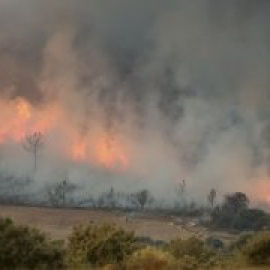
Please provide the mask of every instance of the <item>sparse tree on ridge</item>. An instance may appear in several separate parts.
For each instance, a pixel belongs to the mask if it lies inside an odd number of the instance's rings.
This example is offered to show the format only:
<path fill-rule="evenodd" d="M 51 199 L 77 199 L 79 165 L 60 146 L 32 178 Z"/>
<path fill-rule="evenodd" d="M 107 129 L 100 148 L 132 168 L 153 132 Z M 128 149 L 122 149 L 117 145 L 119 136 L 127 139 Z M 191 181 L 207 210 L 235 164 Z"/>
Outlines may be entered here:
<path fill-rule="evenodd" d="M 33 159 L 34 163 L 33 167 L 35 172 L 37 169 L 37 162 L 38 154 L 43 146 L 44 144 L 44 137 L 42 133 L 40 132 L 33 132 L 35 133 L 25 136 L 24 140 L 22 141 L 22 145 L 25 150 L 33 155 Z"/>

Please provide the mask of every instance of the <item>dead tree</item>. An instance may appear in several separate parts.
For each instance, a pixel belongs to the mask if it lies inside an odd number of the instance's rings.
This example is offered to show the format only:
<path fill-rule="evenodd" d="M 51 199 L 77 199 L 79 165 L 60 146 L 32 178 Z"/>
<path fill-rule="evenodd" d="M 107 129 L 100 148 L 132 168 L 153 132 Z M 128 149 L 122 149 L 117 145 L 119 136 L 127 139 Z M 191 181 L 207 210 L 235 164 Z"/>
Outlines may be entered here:
<path fill-rule="evenodd" d="M 22 145 L 25 150 L 33 155 L 34 171 L 38 170 L 37 169 L 37 160 L 39 151 L 40 151 L 44 144 L 44 137 L 42 133 L 40 132 L 33 132 L 35 133 L 25 136 L 25 137 L 22 143 Z"/>
<path fill-rule="evenodd" d="M 176 191 L 175 189 L 177 197 L 179 197 L 181 203 L 185 205 L 186 205 L 186 182 L 187 181 L 183 180 L 176 186 Z"/>
<path fill-rule="evenodd" d="M 207 197 L 209 203 L 211 207 L 212 209 L 215 203 L 216 197 L 217 194 L 215 189 L 211 189 L 210 192 Z"/>

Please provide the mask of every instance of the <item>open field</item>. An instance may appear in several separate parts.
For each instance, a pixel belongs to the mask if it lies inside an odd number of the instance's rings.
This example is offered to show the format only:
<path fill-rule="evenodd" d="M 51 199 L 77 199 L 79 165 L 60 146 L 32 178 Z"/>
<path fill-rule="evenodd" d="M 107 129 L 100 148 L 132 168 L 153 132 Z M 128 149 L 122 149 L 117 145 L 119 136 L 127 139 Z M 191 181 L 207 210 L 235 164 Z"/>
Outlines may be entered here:
<path fill-rule="evenodd" d="M 79 209 L 57 209 L 36 207 L 4 206 L 0 206 L 0 217 L 11 217 L 17 224 L 28 225 L 40 229 L 49 235 L 54 239 L 66 239 L 74 226 L 81 224 L 87 224 L 91 222 L 96 224 L 109 223 L 113 223 L 124 228 L 124 229 L 134 231 L 137 236 L 143 236 L 150 237 L 155 240 L 169 241 L 176 238 L 187 238 L 191 236 L 195 236 L 201 238 L 205 238 L 211 235 L 220 238 L 225 242 L 229 242 L 237 236 L 222 232 L 209 232 L 204 228 L 197 226 L 186 226 L 176 222 L 174 217 L 161 217 L 142 215 L 134 213 L 127 215 L 125 213 L 118 211 Z"/>

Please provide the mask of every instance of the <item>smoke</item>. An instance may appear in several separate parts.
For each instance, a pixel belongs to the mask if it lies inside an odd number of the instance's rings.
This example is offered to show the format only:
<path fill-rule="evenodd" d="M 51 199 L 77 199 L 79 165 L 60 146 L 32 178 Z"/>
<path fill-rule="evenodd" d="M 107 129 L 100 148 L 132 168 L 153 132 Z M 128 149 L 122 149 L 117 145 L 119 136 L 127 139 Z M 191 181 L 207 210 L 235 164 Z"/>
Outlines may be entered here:
<path fill-rule="evenodd" d="M 175 185 L 183 179 L 187 181 L 187 191 L 194 199 L 203 201 L 211 188 L 216 188 L 219 194 L 240 190 L 248 193 L 251 197 L 264 202 L 270 199 L 269 161 L 270 157 L 269 106 L 270 97 L 269 84 L 269 72 L 270 27 L 268 23 L 270 3 L 266 0 L 225 1 L 149 0 L 128 1 L 118 0 L 112 3 L 102 0 L 63 1 L 0 0 L 0 88 L 2 99 L 12 103 L 19 97 L 26 98 L 33 107 L 33 115 L 51 112 L 56 120 L 49 129 L 44 129 L 46 143 L 40 157 L 40 165 L 36 178 L 41 184 L 66 174 L 74 181 L 86 185 L 90 193 L 111 185 L 127 190 L 132 190 L 142 187 L 150 188 L 156 195 L 167 198 L 173 198 Z M 113 172 L 104 170 L 92 162 L 93 145 L 87 143 L 107 133 L 120 145 L 116 158 L 120 163 L 123 152 L 127 157 L 128 169 Z M 15 170 L 17 174 L 28 173 L 31 161 L 16 142 L 8 141 L 1 146 L 2 165 Z M 82 144 L 87 144 L 91 163 L 72 161 L 68 156 L 69 148 L 74 142 L 74 137 Z M 2 125 L 6 125 L 5 120 L 1 118 Z"/>

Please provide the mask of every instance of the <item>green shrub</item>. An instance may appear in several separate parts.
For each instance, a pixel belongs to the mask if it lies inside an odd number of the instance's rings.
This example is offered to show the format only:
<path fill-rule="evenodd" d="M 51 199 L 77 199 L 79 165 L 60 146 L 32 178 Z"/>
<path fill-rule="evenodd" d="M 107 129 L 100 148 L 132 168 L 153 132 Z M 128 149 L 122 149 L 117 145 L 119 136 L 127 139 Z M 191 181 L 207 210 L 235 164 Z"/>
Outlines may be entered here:
<path fill-rule="evenodd" d="M 212 226 L 221 229 L 228 229 L 245 231 L 254 230 L 259 231 L 266 227 L 266 228 L 270 228 L 270 215 L 262 210 L 258 209 L 248 209 L 249 201 L 245 193 L 237 192 L 226 196 L 224 201 L 220 206 L 216 206 L 212 212 Z"/>
<path fill-rule="evenodd" d="M 242 250 L 242 255 L 243 253 L 244 257 L 249 264 L 256 265 L 269 265 L 270 267 L 270 232 L 263 232 L 256 234 L 248 240 L 246 245 L 244 246 Z"/>
<path fill-rule="evenodd" d="M 176 261 L 173 256 L 169 253 L 165 251 L 160 250 L 156 248 L 151 247 L 147 247 L 142 249 L 141 249 L 133 253 L 131 257 L 127 260 L 126 265 L 126 269 L 129 270 L 138 270 L 136 269 L 145 270 L 168 270 L 179 269 L 177 265 Z"/>
<path fill-rule="evenodd" d="M 117 228 L 111 225 L 106 225 L 100 226 L 91 225 L 87 226 L 81 226 L 74 228 L 73 232 L 69 238 L 67 249 L 67 260 L 70 265 L 83 265 L 104 266 L 110 264 L 120 263 L 125 260 L 128 255 L 132 254 L 135 246 L 135 239 L 133 233 L 128 233 L 119 228 Z"/>
<path fill-rule="evenodd" d="M 239 230 L 253 230 L 258 231 L 270 225 L 270 219 L 269 215 L 264 212 L 263 210 L 255 209 L 246 209 L 248 210 L 244 210 L 237 215 L 235 217 L 233 221 L 233 228 Z"/>
<path fill-rule="evenodd" d="M 193 258 L 195 258 L 197 261 L 202 262 L 206 261 L 214 254 L 204 247 L 204 242 L 194 237 L 192 237 L 186 240 L 179 239 L 173 240 L 166 246 L 166 250 L 168 250 L 175 258 L 180 259 L 184 258 L 186 256 Z"/>
<path fill-rule="evenodd" d="M 37 230 L 22 226 L 15 226 L 10 219 L 0 219 L 0 269 L 15 269 L 19 268 L 34 269 L 38 268 L 41 269 L 58 269 L 63 267 L 63 254 L 61 250 L 57 247 L 55 243 L 50 241 L 46 240 L 45 235 Z"/>
<path fill-rule="evenodd" d="M 227 249 L 227 251 L 231 253 L 234 252 L 238 252 L 238 251 L 243 249 L 247 243 L 253 236 L 253 235 L 249 233 L 250 234 L 245 234 L 240 236 L 237 240 L 231 243 Z"/>

